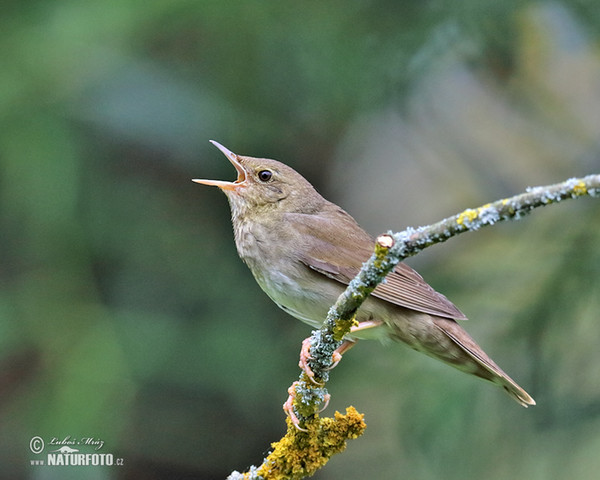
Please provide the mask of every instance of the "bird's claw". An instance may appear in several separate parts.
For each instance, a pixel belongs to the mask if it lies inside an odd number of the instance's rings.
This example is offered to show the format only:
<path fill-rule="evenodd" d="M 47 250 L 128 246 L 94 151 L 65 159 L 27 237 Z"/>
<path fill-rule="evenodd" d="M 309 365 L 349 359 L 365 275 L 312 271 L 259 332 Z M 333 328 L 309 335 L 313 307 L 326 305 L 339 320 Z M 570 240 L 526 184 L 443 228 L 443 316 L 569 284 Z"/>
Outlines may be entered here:
<path fill-rule="evenodd" d="M 300 356 L 299 366 L 304 372 L 312 384 L 319 386 L 323 386 L 323 383 L 319 382 L 315 379 L 315 375 L 309 365 L 309 362 L 312 358 L 310 354 L 311 343 L 311 339 L 310 337 L 303 340 Z M 342 354 L 354 344 L 354 342 L 348 341 L 332 353 L 332 364 L 324 370 L 328 371 L 331 370 L 337 366 L 342 359 Z"/>
<path fill-rule="evenodd" d="M 294 410 L 294 402 L 296 395 L 296 391 L 295 389 L 299 381 L 295 381 L 289 388 L 288 391 L 289 397 L 283 405 L 283 409 L 287 416 L 289 416 L 292 423 L 296 429 L 300 431 L 306 432 L 309 430 L 302 428 L 299 424 L 300 422 Z"/>
<path fill-rule="evenodd" d="M 332 355 L 332 365 L 330 366 L 326 369 L 327 371 L 331 370 L 337 366 L 342 359 L 342 354 L 336 350 L 335 350 Z"/>
<path fill-rule="evenodd" d="M 325 396 L 324 394 L 324 400 L 323 402 L 324 404 L 319 411 L 319 413 L 320 413 L 326 409 L 328 407 L 330 399 L 330 394 L 326 394 Z"/>
<path fill-rule="evenodd" d="M 294 410 L 294 401 L 296 397 L 296 387 L 299 382 L 295 381 L 288 389 L 288 398 L 283 405 L 283 409 L 287 416 L 289 416 L 292 423 L 296 429 L 303 432 L 307 432 L 308 430 L 304 428 L 300 427 L 300 421 Z M 319 413 L 325 410 L 328 406 L 330 399 L 330 395 L 326 394 L 324 397 L 323 405 L 319 411 Z"/>
<path fill-rule="evenodd" d="M 310 354 L 311 343 L 311 339 L 310 337 L 303 340 L 302 346 L 300 354 L 299 366 L 304 372 L 311 383 L 317 386 L 323 386 L 323 384 L 319 382 L 315 379 L 315 375 L 309 365 L 309 362 L 312 358 Z"/>

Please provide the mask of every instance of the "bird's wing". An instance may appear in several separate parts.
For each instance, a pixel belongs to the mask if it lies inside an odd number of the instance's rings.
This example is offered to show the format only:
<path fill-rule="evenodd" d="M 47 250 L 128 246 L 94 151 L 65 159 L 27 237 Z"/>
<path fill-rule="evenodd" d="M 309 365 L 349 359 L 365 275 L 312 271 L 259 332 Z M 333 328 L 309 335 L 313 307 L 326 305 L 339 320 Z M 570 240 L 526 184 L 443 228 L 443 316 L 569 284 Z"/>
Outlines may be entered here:
<path fill-rule="evenodd" d="M 347 285 L 358 273 L 363 263 L 367 261 L 374 250 L 375 240 L 371 237 L 344 211 L 338 208 L 327 215 L 285 214 L 285 220 L 290 222 L 289 227 L 301 233 L 298 248 L 299 260 L 308 267 L 328 277 Z M 372 294 L 373 296 L 408 309 L 457 320 L 466 320 L 467 318 L 458 308 L 443 295 L 435 291 L 415 270 L 403 263 L 399 263 L 387 277 L 385 282 L 378 285 Z M 335 231 L 331 225 L 336 225 Z M 328 218 L 334 215 L 334 219 Z"/>

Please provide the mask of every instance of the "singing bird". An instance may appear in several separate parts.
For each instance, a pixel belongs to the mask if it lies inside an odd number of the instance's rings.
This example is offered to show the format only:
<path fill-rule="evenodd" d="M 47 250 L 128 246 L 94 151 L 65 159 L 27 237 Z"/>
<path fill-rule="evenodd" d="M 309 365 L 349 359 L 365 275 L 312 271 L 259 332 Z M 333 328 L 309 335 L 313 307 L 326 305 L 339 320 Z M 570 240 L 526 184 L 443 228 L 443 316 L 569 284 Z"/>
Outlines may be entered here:
<path fill-rule="evenodd" d="M 329 309 L 372 253 L 375 240 L 342 208 L 322 197 L 307 180 L 290 167 L 276 160 L 237 155 L 215 141 L 211 141 L 228 159 L 237 170 L 237 179 L 233 181 L 194 179 L 197 183 L 219 187 L 229 199 L 236 247 L 240 257 L 247 264 L 260 287 L 284 311 L 314 327 L 321 327 Z M 489 381 L 501 387 L 522 406 L 536 405 L 534 399 L 513 380 L 487 355 L 458 323 L 466 316 L 443 295 L 435 291 L 414 269 L 400 262 L 382 284 L 378 285 L 357 313 L 358 327 L 352 331 L 352 338 L 374 338 L 398 341 L 460 370 Z"/>

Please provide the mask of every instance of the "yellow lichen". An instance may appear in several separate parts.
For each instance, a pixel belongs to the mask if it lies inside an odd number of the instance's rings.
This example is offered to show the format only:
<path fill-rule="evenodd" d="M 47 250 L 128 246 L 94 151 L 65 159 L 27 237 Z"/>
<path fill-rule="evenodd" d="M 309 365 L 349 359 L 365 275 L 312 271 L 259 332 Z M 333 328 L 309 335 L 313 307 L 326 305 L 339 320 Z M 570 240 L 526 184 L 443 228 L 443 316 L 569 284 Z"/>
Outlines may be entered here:
<path fill-rule="evenodd" d="M 337 320 L 333 329 L 333 338 L 337 341 L 343 340 L 341 339 L 350 332 L 352 326 L 358 325 L 358 321 L 356 319 L 356 311 L 353 316 L 348 319 L 341 319 L 341 318 Z"/>
<path fill-rule="evenodd" d="M 301 479 L 312 475 L 320 468 L 325 465 L 332 455 L 342 452 L 346 447 L 347 440 L 356 438 L 362 434 L 366 427 L 362 414 L 358 413 L 354 407 L 348 407 L 345 415 L 335 411 L 335 418 L 320 418 L 317 414 L 303 425 L 307 432 L 300 431 L 294 426 L 288 417 L 287 421 L 288 429 L 286 435 L 278 442 L 272 444 L 273 449 L 257 473 L 266 480 Z"/>
<path fill-rule="evenodd" d="M 457 224 L 462 225 L 467 222 L 470 222 L 474 220 L 478 217 L 478 211 L 471 209 L 467 209 L 458 215 L 457 221 Z"/>
<path fill-rule="evenodd" d="M 579 181 L 576 185 L 573 186 L 573 193 L 578 196 L 585 195 L 587 194 L 587 188 L 584 182 L 583 181 Z"/>

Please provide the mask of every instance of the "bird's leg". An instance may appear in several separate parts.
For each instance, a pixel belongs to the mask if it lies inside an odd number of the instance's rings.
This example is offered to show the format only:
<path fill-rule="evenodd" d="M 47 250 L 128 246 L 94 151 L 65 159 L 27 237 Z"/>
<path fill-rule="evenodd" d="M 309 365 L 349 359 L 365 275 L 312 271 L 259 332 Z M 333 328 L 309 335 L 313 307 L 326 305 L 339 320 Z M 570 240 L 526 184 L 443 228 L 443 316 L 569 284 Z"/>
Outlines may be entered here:
<path fill-rule="evenodd" d="M 358 340 L 345 339 L 342 345 L 335 350 L 332 356 L 333 364 L 327 369 L 330 370 L 335 368 L 342 359 L 342 355 L 356 344 Z M 371 328 L 379 327 L 383 323 L 380 321 L 376 321 L 370 320 L 361 322 L 356 325 L 352 326 L 350 332 L 351 334 L 357 332 Z"/>
<path fill-rule="evenodd" d="M 351 334 L 357 332 L 368 329 L 377 327 L 382 325 L 383 322 L 378 320 L 370 320 L 366 321 L 360 322 L 356 325 L 352 326 L 350 332 Z"/>
<path fill-rule="evenodd" d="M 314 377 L 314 373 L 308 363 L 311 358 L 310 353 L 311 342 L 310 337 L 303 340 L 300 356 L 299 367 L 304 371 L 311 382 L 312 383 L 318 386 L 322 386 L 322 384 L 316 381 Z M 332 355 L 332 365 L 327 370 L 335 368 L 342 359 L 342 355 L 356 344 L 357 340 L 345 339 L 341 346 L 336 349 Z M 379 326 L 383 323 L 379 321 L 370 320 L 361 322 L 351 327 L 350 334 Z"/>
<path fill-rule="evenodd" d="M 357 342 L 357 340 L 344 340 L 342 344 L 333 352 L 332 357 L 332 365 L 327 368 L 327 370 L 331 370 L 337 366 L 341 360 L 344 353 L 353 347 Z"/>

